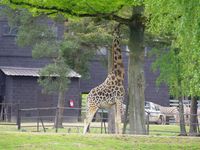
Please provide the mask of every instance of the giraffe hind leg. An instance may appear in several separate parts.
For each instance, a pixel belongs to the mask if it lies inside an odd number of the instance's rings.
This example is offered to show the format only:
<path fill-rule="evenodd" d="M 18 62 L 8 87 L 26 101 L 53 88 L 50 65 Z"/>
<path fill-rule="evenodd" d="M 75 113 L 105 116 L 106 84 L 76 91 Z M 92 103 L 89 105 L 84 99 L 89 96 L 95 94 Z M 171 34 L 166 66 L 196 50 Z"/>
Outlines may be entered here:
<path fill-rule="evenodd" d="M 95 108 L 93 107 L 94 108 L 90 107 L 86 113 L 86 117 L 84 121 L 84 127 L 83 134 L 86 134 L 89 128 L 90 124 L 91 123 L 93 118 L 95 114 L 98 109 L 96 106 Z"/>

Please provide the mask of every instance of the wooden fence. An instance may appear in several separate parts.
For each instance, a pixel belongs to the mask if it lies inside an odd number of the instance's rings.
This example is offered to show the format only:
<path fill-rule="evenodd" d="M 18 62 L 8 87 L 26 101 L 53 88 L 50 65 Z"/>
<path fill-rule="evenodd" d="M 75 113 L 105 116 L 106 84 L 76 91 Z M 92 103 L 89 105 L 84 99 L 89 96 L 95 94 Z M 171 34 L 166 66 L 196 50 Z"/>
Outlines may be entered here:
<path fill-rule="evenodd" d="M 29 125 L 27 126 L 22 126 L 23 117 L 22 114 L 24 112 L 31 111 L 35 111 L 37 115 L 36 116 L 32 116 L 29 118 L 33 118 L 37 120 L 37 126 L 36 124 L 37 131 L 38 133 L 40 125 L 38 124 L 41 124 L 44 132 L 46 132 L 46 127 L 49 126 L 53 127 L 54 125 L 55 131 L 56 132 L 58 132 L 58 125 L 53 123 L 54 124 L 48 125 L 44 125 L 44 119 L 48 118 L 55 118 L 58 113 L 55 113 L 55 115 L 53 116 L 42 116 L 40 115 L 40 111 L 45 110 L 50 111 L 55 110 L 53 111 L 57 112 L 60 108 L 66 110 L 78 110 L 84 112 L 85 112 L 85 108 L 80 108 L 62 107 L 45 107 L 43 108 L 37 108 L 19 109 L 18 112 L 17 127 L 19 131 L 22 127 L 36 127 L 34 126 Z M 104 110 L 101 110 L 101 112 L 97 112 L 100 114 L 100 119 L 101 127 L 100 125 L 101 131 L 101 133 L 103 133 L 103 129 L 105 133 L 107 133 L 106 128 L 106 124 L 107 118 L 105 118 L 103 114 L 104 114 Z M 83 124 L 79 124 L 71 123 L 72 124 L 63 125 L 66 127 L 77 128 L 77 130 L 80 130 L 78 129 L 83 128 Z M 67 117 L 77 117 L 77 116 L 66 116 L 66 115 L 62 117 L 64 118 Z M 79 118 L 83 116 L 79 116 L 78 115 L 78 120 L 84 120 Z M 92 127 L 95 128 L 100 128 L 98 127 Z M 52 119 L 54 120 L 56 119 Z"/>

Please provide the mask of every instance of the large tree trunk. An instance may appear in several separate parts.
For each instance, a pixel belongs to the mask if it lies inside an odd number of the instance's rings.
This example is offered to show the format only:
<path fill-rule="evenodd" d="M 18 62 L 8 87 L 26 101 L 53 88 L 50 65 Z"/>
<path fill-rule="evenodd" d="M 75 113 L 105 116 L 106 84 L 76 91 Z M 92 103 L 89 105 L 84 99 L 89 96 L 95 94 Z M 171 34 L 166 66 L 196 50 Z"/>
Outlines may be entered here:
<path fill-rule="evenodd" d="M 115 133 L 115 106 L 113 106 L 109 109 L 108 114 L 108 133 Z M 112 61 L 113 63 L 112 59 L 113 61 L 112 56 L 112 51 L 110 51 L 112 50 L 108 51 L 108 74 L 112 69 Z"/>
<path fill-rule="evenodd" d="M 180 135 L 182 136 L 186 136 L 187 135 L 185 125 L 184 112 L 183 101 L 181 96 L 179 96 L 178 100 L 179 98 L 179 116 L 180 122 L 179 120 L 180 130 Z"/>
<path fill-rule="evenodd" d="M 130 29 L 130 34 L 129 47 L 130 51 L 129 55 L 128 74 L 128 78 L 129 108 L 129 112 L 130 132 L 132 134 L 146 134 L 145 124 L 144 109 L 144 47 L 143 43 L 144 37 L 144 27 L 142 23 L 141 14 L 144 8 L 140 7 L 135 7 L 133 11 L 133 18 L 135 18 L 135 20 L 131 23 L 129 27 Z"/>
<path fill-rule="evenodd" d="M 56 112 L 55 120 L 54 127 L 57 128 L 63 128 L 63 124 L 62 126 L 63 120 L 63 116 L 64 108 L 63 110 L 64 106 L 64 101 L 65 103 L 64 94 L 66 92 L 62 91 L 59 91 L 58 100 L 58 102 Z"/>
<path fill-rule="evenodd" d="M 197 98 L 196 97 L 192 97 L 191 101 L 190 112 L 190 124 L 189 135 L 192 136 L 196 136 L 197 134 Z"/>

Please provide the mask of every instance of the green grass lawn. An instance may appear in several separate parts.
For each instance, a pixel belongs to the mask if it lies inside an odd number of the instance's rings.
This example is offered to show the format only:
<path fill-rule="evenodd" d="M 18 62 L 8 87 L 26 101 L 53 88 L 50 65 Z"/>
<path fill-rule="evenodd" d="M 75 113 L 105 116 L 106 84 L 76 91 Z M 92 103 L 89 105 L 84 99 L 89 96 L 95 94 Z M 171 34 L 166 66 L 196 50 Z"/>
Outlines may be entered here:
<path fill-rule="evenodd" d="M 150 130 L 149 133 L 151 135 L 168 136 L 175 136 L 179 135 L 180 129 L 181 128 L 177 125 L 150 125 L 149 129 Z M 189 126 L 186 126 L 186 129 L 188 133 L 189 131 Z"/>
<path fill-rule="evenodd" d="M 6 132 L 2 132 L 0 135 L 0 150 L 13 150 L 17 149 L 22 150 L 56 150 L 54 149 L 63 150 L 79 150 L 77 149 L 86 150 L 95 150 L 93 149 L 102 150 L 139 150 L 143 149 L 152 150 L 160 150 L 179 149 L 181 150 L 186 149 L 198 150 L 200 147 L 200 138 L 167 137 L 151 136 L 131 136 L 103 135 L 91 134 L 85 135 L 77 134 L 73 134 L 37 133 L 28 133 Z"/>
<path fill-rule="evenodd" d="M 68 134 L 64 128 L 61 133 L 47 132 L 48 133 L 38 132 L 40 133 L 32 132 L 27 132 L 17 131 L 16 127 L 12 126 L 0 126 L 0 150 L 60 150 L 80 150 L 78 149 L 85 150 L 172 150 L 188 150 L 186 149 L 195 150 L 200 150 L 200 137 L 190 137 L 168 136 L 160 136 L 162 132 L 156 132 L 157 134 L 146 136 L 141 136 L 119 135 L 97 134 L 94 133 L 83 135 L 81 133 L 77 134 Z M 174 131 L 178 130 L 178 126 L 167 126 L 151 125 L 152 130 L 163 131 L 171 130 Z"/>

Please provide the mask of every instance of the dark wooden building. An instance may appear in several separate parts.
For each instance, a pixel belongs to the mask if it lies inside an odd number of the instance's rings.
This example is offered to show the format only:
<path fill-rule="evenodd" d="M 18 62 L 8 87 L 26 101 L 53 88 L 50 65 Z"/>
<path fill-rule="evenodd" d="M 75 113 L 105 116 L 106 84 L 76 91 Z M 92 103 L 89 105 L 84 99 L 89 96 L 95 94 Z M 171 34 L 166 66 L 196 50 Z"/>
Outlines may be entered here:
<path fill-rule="evenodd" d="M 19 104 L 20 108 L 26 108 L 49 107 L 57 107 L 58 94 L 44 94 L 43 90 L 39 85 L 37 81 L 38 77 L 39 77 L 38 72 L 39 70 L 50 62 L 48 59 L 32 59 L 32 53 L 30 48 L 21 48 L 17 46 L 15 41 L 16 33 L 15 31 L 10 29 L 6 20 L 4 19 L 0 19 L 0 103 L 8 103 L 7 107 L 3 111 L 3 105 L 0 106 L 0 112 L 4 111 L 8 120 L 16 120 L 17 110 L 17 104 Z M 71 80 L 68 90 L 65 95 L 65 106 L 68 107 L 70 102 L 68 101 L 73 100 L 74 104 L 74 107 L 80 107 L 81 102 L 80 91 L 80 76 L 77 72 L 71 71 L 68 76 Z M 74 110 L 65 111 L 65 115 L 73 117 L 67 119 L 69 120 L 78 120 L 78 116 L 80 115 L 80 111 Z M 47 111 L 40 111 L 40 115 L 45 116 L 55 116 L 55 110 L 51 110 Z M 24 117 L 28 117 L 35 116 L 37 112 L 31 111 L 27 111 L 23 113 Z M 57 34 L 62 37 L 63 31 L 63 26 L 58 25 L 57 30 Z"/>

